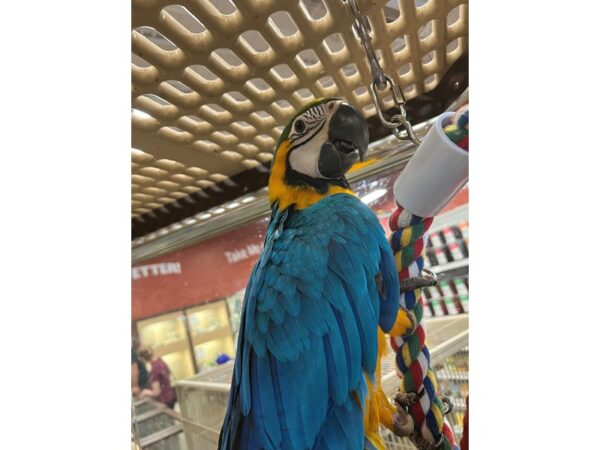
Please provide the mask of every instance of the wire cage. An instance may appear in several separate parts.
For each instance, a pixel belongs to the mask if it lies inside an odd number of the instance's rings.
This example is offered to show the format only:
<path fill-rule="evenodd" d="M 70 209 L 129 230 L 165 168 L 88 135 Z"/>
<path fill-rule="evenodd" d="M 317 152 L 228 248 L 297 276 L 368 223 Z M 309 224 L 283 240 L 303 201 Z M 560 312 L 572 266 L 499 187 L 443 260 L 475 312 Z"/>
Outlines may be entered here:
<path fill-rule="evenodd" d="M 132 406 L 132 448 L 139 450 L 186 450 L 181 445 L 181 437 L 182 427 L 177 413 L 169 411 L 165 407 L 158 403 L 149 399 L 133 401 Z"/>

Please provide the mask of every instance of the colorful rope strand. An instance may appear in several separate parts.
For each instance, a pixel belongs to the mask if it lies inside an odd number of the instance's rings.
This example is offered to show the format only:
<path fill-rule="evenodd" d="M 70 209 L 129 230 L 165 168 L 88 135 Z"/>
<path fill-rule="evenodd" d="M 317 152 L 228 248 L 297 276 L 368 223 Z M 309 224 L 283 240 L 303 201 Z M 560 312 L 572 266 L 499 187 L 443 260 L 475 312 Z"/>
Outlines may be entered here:
<path fill-rule="evenodd" d="M 401 387 L 404 392 L 413 392 L 419 396 L 419 400 L 409 407 L 409 412 L 414 420 L 416 428 L 424 439 L 432 443 L 443 441 L 439 448 L 445 450 L 451 450 L 455 448 L 453 433 L 448 424 L 444 422 L 442 402 L 436 393 L 438 388 L 435 373 L 431 368 L 429 351 L 425 343 L 425 331 L 421 323 L 423 315 L 423 301 L 420 288 L 413 291 L 401 292 L 400 301 L 401 308 L 395 325 L 390 332 L 390 343 L 396 354 L 396 370 L 402 378 Z M 423 267 L 423 254 L 428 237 L 427 232 L 434 218 L 423 218 L 413 215 L 399 205 L 389 218 L 389 225 L 392 232 L 390 241 L 401 280 L 419 276 Z"/>
<path fill-rule="evenodd" d="M 452 119 L 452 122 L 444 127 L 444 132 L 450 140 L 465 151 L 469 151 L 469 114 L 468 105 L 465 105 L 456 112 Z"/>

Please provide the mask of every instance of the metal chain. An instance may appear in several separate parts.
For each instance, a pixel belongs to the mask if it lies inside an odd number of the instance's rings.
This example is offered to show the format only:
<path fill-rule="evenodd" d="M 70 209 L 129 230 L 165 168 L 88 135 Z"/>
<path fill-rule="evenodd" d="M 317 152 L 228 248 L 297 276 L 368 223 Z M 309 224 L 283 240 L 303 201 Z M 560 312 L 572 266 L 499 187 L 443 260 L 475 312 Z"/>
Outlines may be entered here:
<path fill-rule="evenodd" d="M 375 52 L 372 46 L 370 34 L 371 30 L 367 17 L 361 14 L 355 0 L 342 0 L 350 6 L 354 19 L 353 27 L 360 39 L 370 65 L 373 81 L 370 85 L 370 90 L 379 119 L 384 126 L 391 129 L 394 135 L 400 140 L 409 140 L 417 146 L 420 145 L 420 141 L 416 136 L 409 121 L 406 116 L 405 99 L 401 87 L 396 83 L 384 72 L 379 63 Z M 388 86 L 391 90 L 394 104 L 401 113 L 393 115 L 388 121 L 383 114 L 382 109 L 384 105 L 380 95 Z M 400 130 L 404 127 L 405 133 Z"/>

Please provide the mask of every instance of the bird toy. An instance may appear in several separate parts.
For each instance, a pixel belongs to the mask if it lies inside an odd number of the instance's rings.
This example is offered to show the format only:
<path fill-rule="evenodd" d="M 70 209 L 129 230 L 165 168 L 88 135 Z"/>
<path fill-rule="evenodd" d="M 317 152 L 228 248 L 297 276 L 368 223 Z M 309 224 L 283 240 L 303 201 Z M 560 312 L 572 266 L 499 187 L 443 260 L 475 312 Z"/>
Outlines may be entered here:
<path fill-rule="evenodd" d="M 468 105 L 465 106 L 459 109 L 453 117 L 451 123 L 447 125 L 443 128 L 444 132 L 449 139 L 459 147 L 468 152 L 469 148 L 469 114 Z"/>

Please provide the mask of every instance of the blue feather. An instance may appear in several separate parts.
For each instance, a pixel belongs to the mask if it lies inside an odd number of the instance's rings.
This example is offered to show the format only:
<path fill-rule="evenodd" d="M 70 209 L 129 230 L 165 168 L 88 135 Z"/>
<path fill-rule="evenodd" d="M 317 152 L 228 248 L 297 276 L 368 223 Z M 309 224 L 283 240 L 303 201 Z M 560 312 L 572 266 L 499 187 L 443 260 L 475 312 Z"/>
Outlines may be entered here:
<path fill-rule="evenodd" d="M 376 362 L 378 322 L 386 326 L 398 307 L 398 282 L 392 254 L 376 216 L 354 196 L 340 194 L 328 197 L 306 209 L 273 213 L 265 239 L 264 250 L 252 274 L 246 292 L 230 397 L 219 443 L 220 450 L 272 450 L 362 449 L 364 437 L 361 406 L 365 408 L 366 390 L 365 376 L 373 377 Z M 375 278 L 380 272 L 383 283 L 381 293 L 376 287 Z"/>

